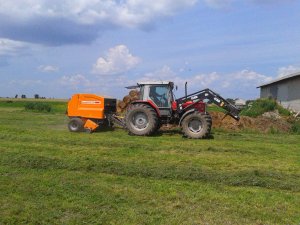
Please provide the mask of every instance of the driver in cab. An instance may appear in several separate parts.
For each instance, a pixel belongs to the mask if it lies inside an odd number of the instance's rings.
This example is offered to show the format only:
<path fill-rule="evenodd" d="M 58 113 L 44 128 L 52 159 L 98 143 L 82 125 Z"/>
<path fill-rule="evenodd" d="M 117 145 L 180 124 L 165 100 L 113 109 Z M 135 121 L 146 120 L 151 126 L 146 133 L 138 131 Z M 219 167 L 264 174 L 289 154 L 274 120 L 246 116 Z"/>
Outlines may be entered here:
<path fill-rule="evenodd" d="M 168 102 L 166 97 L 166 93 L 161 93 L 163 94 L 158 93 L 157 90 L 159 87 L 152 86 L 151 88 L 150 86 L 150 91 L 149 96 L 154 102 L 158 107 L 166 107 L 168 106 Z"/>

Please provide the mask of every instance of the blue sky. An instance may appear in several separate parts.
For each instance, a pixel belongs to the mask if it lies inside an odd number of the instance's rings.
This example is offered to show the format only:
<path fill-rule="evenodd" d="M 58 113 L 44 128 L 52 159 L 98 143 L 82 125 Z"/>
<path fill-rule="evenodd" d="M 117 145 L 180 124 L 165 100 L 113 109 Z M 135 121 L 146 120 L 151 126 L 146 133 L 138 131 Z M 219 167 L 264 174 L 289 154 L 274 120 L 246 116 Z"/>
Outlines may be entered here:
<path fill-rule="evenodd" d="M 149 1 L 141 0 L 23 0 L 0 0 L 0 96 L 4 97 L 25 94 L 31 98 L 35 93 L 45 97 L 66 98 L 77 92 L 86 92 L 112 96 L 121 98 L 126 92 L 125 86 L 134 84 L 139 81 L 152 80 L 172 80 L 179 86 L 178 97 L 183 94 L 183 83 L 188 80 L 190 92 L 210 87 L 225 97 L 253 99 L 259 96 L 259 91 L 256 87 L 277 77 L 300 71 L 300 1 L 292 0 L 156 0 Z"/>

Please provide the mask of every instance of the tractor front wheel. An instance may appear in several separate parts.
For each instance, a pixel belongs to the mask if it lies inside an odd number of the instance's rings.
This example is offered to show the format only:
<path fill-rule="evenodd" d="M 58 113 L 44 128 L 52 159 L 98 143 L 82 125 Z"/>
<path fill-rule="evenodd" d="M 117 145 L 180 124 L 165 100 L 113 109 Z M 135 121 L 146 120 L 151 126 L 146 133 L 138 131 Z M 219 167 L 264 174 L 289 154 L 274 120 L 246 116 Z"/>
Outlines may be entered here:
<path fill-rule="evenodd" d="M 80 132 L 84 130 L 84 125 L 83 121 L 79 118 L 73 118 L 69 121 L 68 126 L 69 131 L 74 132 Z"/>
<path fill-rule="evenodd" d="M 197 112 L 195 112 L 188 115 L 182 120 L 181 127 L 183 133 L 185 137 L 191 138 L 194 139 L 202 139 L 208 137 L 210 133 L 212 124 L 212 120 L 210 115 L 208 114 L 201 113 Z"/>
<path fill-rule="evenodd" d="M 127 108 L 126 117 L 125 115 L 126 126 L 130 133 L 135 135 L 142 136 L 147 136 L 152 134 L 157 131 L 158 125 L 158 117 L 156 111 L 151 107 L 145 104 L 134 104 Z"/>

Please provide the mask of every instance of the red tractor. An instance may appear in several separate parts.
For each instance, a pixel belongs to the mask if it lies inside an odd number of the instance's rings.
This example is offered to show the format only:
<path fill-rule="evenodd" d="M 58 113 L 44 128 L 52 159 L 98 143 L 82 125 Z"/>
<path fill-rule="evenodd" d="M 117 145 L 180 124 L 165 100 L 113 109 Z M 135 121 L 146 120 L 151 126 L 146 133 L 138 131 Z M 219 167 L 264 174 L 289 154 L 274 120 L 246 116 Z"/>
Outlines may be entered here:
<path fill-rule="evenodd" d="M 121 125 L 132 134 L 142 136 L 152 135 L 164 124 L 176 124 L 180 126 L 185 137 L 199 139 L 209 137 L 212 124 L 212 119 L 206 109 L 206 103 L 213 103 L 227 111 L 227 114 L 239 121 L 239 111 L 236 107 L 214 92 L 209 89 L 205 89 L 192 94 L 187 95 L 187 87 L 185 84 L 185 96 L 176 100 L 173 93 L 174 86 L 174 82 L 148 82 L 138 83 L 137 86 L 126 87 L 130 89 L 139 89 L 139 99 L 130 103 L 126 110 L 125 118 L 116 115 L 116 99 L 112 99 L 90 94 L 74 94 L 68 105 L 68 114 L 70 121 L 68 126 L 70 131 L 75 132 L 85 130 L 91 132 L 95 130 L 99 127 L 108 125 L 111 126 L 115 123 Z"/>
<path fill-rule="evenodd" d="M 127 107 L 125 118 L 123 122 L 131 134 L 138 135 L 150 135 L 157 131 L 162 124 L 178 124 L 181 128 L 184 136 L 191 138 L 198 139 L 208 137 L 210 133 L 212 124 L 212 118 L 206 110 L 206 104 L 207 102 L 216 104 L 226 110 L 228 115 L 232 116 L 234 119 L 239 120 L 239 111 L 236 107 L 214 92 L 208 89 L 203 90 L 192 94 L 187 95 L 187 87 L 185 84 L 185 96 L 176 100 L 173 92 L 174 86 L 173 82 L 160 82 L 148 82 L 138 83 L 137 86 L 127 87 L 130 88 L 139 88 L 140 92 L 139 100 L 133 102 Z"/>

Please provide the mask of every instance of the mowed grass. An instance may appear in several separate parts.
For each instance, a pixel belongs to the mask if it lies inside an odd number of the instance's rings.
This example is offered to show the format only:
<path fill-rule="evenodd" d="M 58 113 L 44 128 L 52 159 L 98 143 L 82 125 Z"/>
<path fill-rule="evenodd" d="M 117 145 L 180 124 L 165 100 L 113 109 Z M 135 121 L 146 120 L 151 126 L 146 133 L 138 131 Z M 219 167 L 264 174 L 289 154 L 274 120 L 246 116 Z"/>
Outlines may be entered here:
<path fill-rule="evenodd" d="M 9 98 L 0 98 L 0 108 L 3 110 L 7 110 L 11 111 L 16 110 L 23 110 L 28 103 L 40 103 L 47 104 L 51 105 L 52 109 L 51 112 L 58 113 L 63 113 L 66 111 L 67 105 L 67 101 L 69 100 L 63 99 L 58 100 L 56 99 L 34 99 L 30 98 L 26 99 L 22 99 L 18 98 L 19 99 Z"/>
<path fill-rule="evenodd" d="M 213 134 L 214 139 L 202 140 L 191 140 L 183 138 L 178 131 L 166 131 L 152 137 L 143 137 L 129 136 L 126 131 L 119 129 L 91 134 L 83 133 L 70 133 L 67 129 L 68 118 L 62 113 L 43 113 L 25 112 L 23 108 L 14 106 L 11 110 L 6 110 L 10 107 L 0 107 L 0 224 L 300 224 L 300 135 L 240 133 L 228 133 L 217 131 Z"/>

